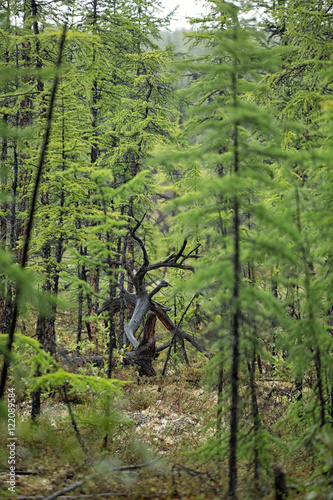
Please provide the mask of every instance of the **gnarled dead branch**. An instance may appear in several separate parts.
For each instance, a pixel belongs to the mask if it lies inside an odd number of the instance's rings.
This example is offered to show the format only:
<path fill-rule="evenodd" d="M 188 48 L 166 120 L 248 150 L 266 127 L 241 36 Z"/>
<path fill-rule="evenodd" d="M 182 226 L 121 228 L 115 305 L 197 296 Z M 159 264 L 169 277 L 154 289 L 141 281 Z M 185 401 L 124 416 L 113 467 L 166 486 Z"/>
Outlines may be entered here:
<path fill-rule="evenodd" d="M 133 239 L 139 244 L 144 260 L 136 272 L 131 270 L 130 277 L 135 289 L 135 294 L 123 290 L 124 304 L 126 308 L 130 308 L 133 312 L 129 322 L 124 323 L 124 331 L 128 340 L 135 349 L 126 355 L 127 362 L 138 364 L 142 373 L 151 374 L 155 373 L 152 362 L 158 350 L 155 346 L 155 326 L 157 317 L 170 333 L 182 343 L 186 340 L 196 349 L 205 355 L 210 356 L 206 348 L 197 340 L 174 323 L 168 314 L 168 308 L 152 299 L 162 289 L 171 285 L 163 279 L 153 290 L 148 292 L 145 278 L 148 272 L 163 268 L 175 268 L 193 272 L 194 267 L 185 263 L 188 258 L 198 258 L 197 251 L 200 245 L 196 245 L 191 251 L 185 252 L 187 245 L 187 240 L 184 241 L 179 251 L 171 254 L 165 259 L 155 263 L 150 263 L 144 242 L 136 233 L 144 220 L 136 221 L 135 227 L 130 231 Z M 100 308 L 97 312 L 98 314 L 111 309 L 114 314 L 120 311 L 121 301 L 119 297 L 110 297 Z M 145 317 L 144 335 L 140 344 L 135 336 Z"/>

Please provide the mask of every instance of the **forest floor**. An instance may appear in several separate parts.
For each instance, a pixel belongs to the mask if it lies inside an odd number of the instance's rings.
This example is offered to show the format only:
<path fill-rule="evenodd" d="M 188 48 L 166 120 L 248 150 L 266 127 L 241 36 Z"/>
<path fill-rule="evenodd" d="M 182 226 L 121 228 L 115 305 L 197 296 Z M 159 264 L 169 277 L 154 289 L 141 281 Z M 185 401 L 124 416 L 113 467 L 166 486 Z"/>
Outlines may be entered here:
<path fill-rule="evenodd" d="M 7 491 L 6 453 L 1 456 L 0 485 L 0 497 L 23 500 L 48 498 L 73 499 L 79 498 L 160 499 L 169 500 L 177 498 L 198 500 L 203 499 L 227 498 L 228 484 L 228 455 L 219 455 L 220 446 L 216 447 L 216 419 L 217 387 L 209 381 L 206 371 L 206 360 L 196 360 L 188 367 L 179 360 L 173 363 L 166 378 L 160 375 L 164 363 L 162 359 L 156 362 L 157 377 L 139 380 L 134 369 L 125 367 L 117 369 L 113 376 L 127 382 L 113 402 L 108 419 L 114 424 L 105 447 L 105 408 L 93 394 L 86 392 L 69 394 L 70 403 L 80 435 L 87 452 L 82 451 L 69 417 L 68 408 L 60 391 L 53 391 L 42 398 L 42 413 L 36 424 L 30 421 L 31 401 L 23 397 L 17 406 L 16 494 Z M 293 400 L 294 384 L 287 379 L 274 374 L 264 365 L 262 374 L 258 374 L 257 387 L 258 403 L 263 426 L 273 437 L 269 445 L 270 464 L 262 471 L 260 491 L 255 488 L 252 465 L 247 465 L 250 460 L 239 460 L 239 499 L 275 499 L 273 465 L 277 464 L 285 471 L 289 490 L 289 498 L 317 498 L 328 499 L 327 489 L 317 496 L 307 496 L 306 485 L 317 463 L 309 446 L 300 445 L 297 449 L 289 449 L 288 437 L 299 430 L 294 425 L 283 420 Z M 252 417 L 245 408 L 241 415 L 240 426 Z M 228 427 L 228 410 L 222 416 L 222 430 Z M 246 398 L 250 388 L 241 384 L 241 396 Z M 244 455 L 242 448 L 242 437 L 239 441 L 240 455 Z M 227 449 L 228 442 L 222 442 L 222 449 Z"/>

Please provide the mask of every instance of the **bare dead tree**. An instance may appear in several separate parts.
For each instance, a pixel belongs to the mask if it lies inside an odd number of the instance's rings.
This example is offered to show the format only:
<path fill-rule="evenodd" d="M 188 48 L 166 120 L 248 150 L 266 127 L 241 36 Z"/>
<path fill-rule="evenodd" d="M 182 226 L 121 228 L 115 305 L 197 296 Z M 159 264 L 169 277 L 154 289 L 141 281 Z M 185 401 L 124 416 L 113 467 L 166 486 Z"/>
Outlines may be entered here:
<path fill-rule="evenodd" d="M 173 322 L 168 313 L 169 309 L 153 299 L 163 289 L 171 285 L 163 280 L 150 291 L 147 290 L 146 278 L 148 273 L 157 269 L 174 268 L 194 272 L 194 267 L 185 262 L 189 259 L 196 259 L 200 257 L 197 253 L 200 244 L 187 252 L 187 240 L 185 240 L 178 252 L 173 253 L 159 262 L 151 263 L 144 243 L 141 238 L 136 234 L 143 221 L 143 217 L 130 231 L 132 239 L 136 241 L 142 252 L 143 262 L 135 273 L 125 262 L 124 266 L 134 287 L 135 293 L 123 290 L 123 297 L 111 297 L 98 309 L 97 314 L 112 309 L 114 314 L 119 313 L 123 304 L 133 312 L 129 322 L 124 322 L 124 331 L 127 338 L 135 350 L 127 354 L 126 359 L 128 363 L 135 363 L 139 365 L 141 374 L 153 375 L 155 372 L 152 366 L 152 361 L 160 351 L 170 346 L 170 342 L 158 349 L 155 344 L 155 327 L 156 319 L 160 320 L 173 337 L 183 344 L 185 340 L 205 356 L 209 357 L 209 353 L 206 348 L 191 335 L 186 332 Z M 144 334 L 140 344 L 135 336 L 145 317 Z"/>

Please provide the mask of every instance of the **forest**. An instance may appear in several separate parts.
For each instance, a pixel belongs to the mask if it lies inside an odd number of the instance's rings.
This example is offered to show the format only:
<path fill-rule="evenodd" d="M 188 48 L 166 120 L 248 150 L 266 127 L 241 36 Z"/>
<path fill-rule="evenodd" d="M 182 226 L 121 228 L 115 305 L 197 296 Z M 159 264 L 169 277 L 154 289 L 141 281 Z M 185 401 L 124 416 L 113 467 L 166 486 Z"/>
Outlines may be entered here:
<path fill-rule="evenodd" d="M 327 0 L 207 1 L 207 15 L 191 19 L 189 31 L 168 29 L 174 12 L 163 18 L 161 2 L 150 0 L 3 0 L 0 13 L 0 371 L 0 497 L 6 499 L 218 499 L 333 499 L 333 84 L 333 2 Z"/>

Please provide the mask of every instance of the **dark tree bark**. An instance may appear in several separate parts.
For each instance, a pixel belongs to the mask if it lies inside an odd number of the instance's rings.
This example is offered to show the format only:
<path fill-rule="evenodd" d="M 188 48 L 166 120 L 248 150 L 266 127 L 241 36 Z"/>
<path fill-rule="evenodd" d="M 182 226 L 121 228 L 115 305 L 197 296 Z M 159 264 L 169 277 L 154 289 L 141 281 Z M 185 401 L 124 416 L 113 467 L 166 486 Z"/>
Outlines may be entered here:
<path fill-rule="evenodd" d="M 7 215 L 8 203 L 1 201 L 1 209 L 3 214 L 0 218 L 0 248 L 5 250 L 7 246 L 8 217 Z M 8 312 L 7 304 L 8 304 L 7 298 L 1 294 L 0 299 L 0 333 L 8 333 L 8 329 L 10 316 L 10 311 Z M 1 161 L 1 170 L 6 173 L 7 166 L 8 142 L 6 137 L 2 138 Z M 7 180 L 6 175 L 4 175 L 1 180 L 2 191 L 5 193 L 6 192 Z M 5 281 L 5 277 L 3 274 L 1 278 L 4 284 L 4 289 L 8 294 L 9 283 Z M 3 122 L 7 123 L 8 118 L 8 114 L 3 114 Z M 6 62 L 10 62 L 7 54 L 6 56 Z"/>
<path fill-rule="evenodd" d="M 82 334 L 83 318 L 83 293 L 82 286 L 80 283 L 79 286 L 78 302 L 77 309 L 77 328 L 76 337 L 77 349 L 79 353 Z M 80 264 L 79 263 L 77 272 L 79 281 L 80 280 L 84 280 L 84 264 Z M 82 247 L 80 247 L 80 255 L 82 255 Z"/>
<path fill-rule="evenodd" d="M 321 364 L 321 356 L 319 347 L 318 347 L 315 352 L 315 363 L 317 379 L 317 386 L 318 396 L 320 408 L 320 424 L 322 428 L 325 424 L 326 419 L 325 414 L 325 405 L 324 388 Z"/>
<path fill-rule="evenodd" d="M 251 362 L 248 363 L 248 367 L 250 375 L 251 404 L 251 410 L 253 422 L 254 444 L 254 477 L 255 487 L 257 491 L 259 491 L 260 485 L 260 471 L 259 448 L 260 444 L 258 440 L 258 436 L 261 424 L 260 421 L 259 409 L 257 397 L 257 391 L 255 381 L 255 373 L 256 353 L 255 346 L 254 344 Z"/>
<path fill-rule="evenodd" d="M 274 475 L 275 497 L 276 500 L 286 500 L 288 496 L 288 491 L 286 483 L 286 477 L 284 472 L 281 467 L 277 466 L 276 465 L 273 469 Z"/>
<path fill-rule="evenodd" d="M 89 271 L 89 282 L 91 290 L 88 301 L 88 312 L 89 316 L 95 316 L 97 312 L 98 308 L 98 303 L 96 297 L 99 292 L 99 268 L 95 269 L 91 267 Z M 96 321 L 89 321 L 89 327 L 90 339 L 96 346 L 97 352 L 98 350 L 97 326 Z"/>
<path fill-rule="evenodd" d="M 230 420 L 229 460 L 229 497 L 235 497 L 237 488 L 237 444 L 238 422 L 239 379 L 239 364 L 240 352 L 239 348 L 240 340 L 239 324 L 240 320 L 240 307 L 239 303 L 241 274 L 240 257 L 240 225 L 239 202 L 236 194 L 234 201 L 233 231 L 234 243 L 234 266 L 233 273 L 234 277 L 233 300 L 233 305 L 234 311 L 232 319 L 232 356 L 231 379 L 231 397 Z M 238 146 L 238 123 L 235 123 L 234 130 L 234 171 L 237 176 L 239 169 Z M 232 84 L 234 91 L 234 103 L 236 107 L 236 69 L 232 76 L 233 80 Z"/>
<path fill-rule="evenodd" d="M 218 398 L 217 419 L 217 423 L 216 436 L 219 443 L 221 443 L 222 433 L 222 410 L 223 394 L 223 390 L 224 372 L 222 362 L 221 362 L 219 371 L 218 382 Z"/>
<path fill-rule="evenodd" d="M 53 306 L 49 305 L 47 307 L 48 310 L 46 314 L 39 314 L 37 321 L 36 331 L 38 340 L 41 344 L 46 352 L 50 352 L 51 354 L 55 354 L 56 350 L 55 325 L 55 311 Z M 51 264 L 52 251 L 51 246 L 51 242 L 47 241 L 43 246 L 40 253 L 43 261 L 45 265 L 44 282 L 42 287 L 44 292 L 47 294 L 53 293 L 57 294 L 58 290 L 58 274 Z M 44 192 L 41 196 L 41 203 L 43 207 L 49 207 L 49 200 L 48 193 Z"/>
<path fill-rule="evenodd" d="M 99 134 L 98 129 L 99 115 L 98 102 L 100 99 L 99 81 L 95 78 L 92 83 L 91 93 L 92 91 L 91 112 L 91 134 L 92 142 L 90 150 L 90 162 L 92 166 L 96 163 L 100 154 L 98 143 L 98 136 Z M 99 292 L 99 268 L 92 266 L 89 270 L 89 280 L 91 291 L 88 295 L 87 299 L 88 303 L 88 316 L 95 316 L 98 308 L 98 303 L 96 298 Z M 87 325 L 89 338 L 96 346 L 98 352 L 97 326 L 96 321 L 92 320 Z M 94 0 L 92 2 L 92 28 L 93 34 L 96 34 L 97 20 L 97 13 L 98 1 Z M 92 61 L 93 65 L 95 64 L 96 54 L 96 48 L 93 44 Z"/>

